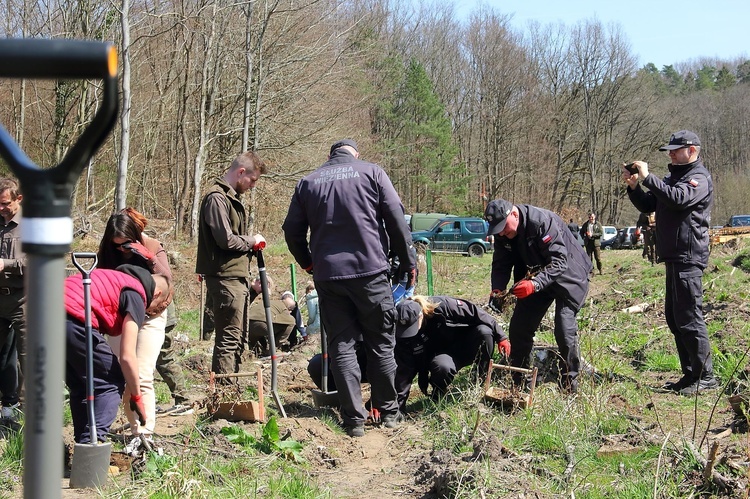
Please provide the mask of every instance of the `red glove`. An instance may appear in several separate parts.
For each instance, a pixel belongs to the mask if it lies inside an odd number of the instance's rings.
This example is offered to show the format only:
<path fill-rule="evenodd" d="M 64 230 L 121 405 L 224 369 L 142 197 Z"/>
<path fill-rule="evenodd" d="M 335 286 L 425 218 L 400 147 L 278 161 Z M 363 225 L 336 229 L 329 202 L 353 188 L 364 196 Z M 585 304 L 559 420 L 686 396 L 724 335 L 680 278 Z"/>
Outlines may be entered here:
<path fill-rule="evenodd" d="M 257 251 L 265 249 L 266 245 L 266 241 L 264 237 L 260 234 L 256 234 L 254 237 L 255 243 L 253 246 L 253 250 Z"/>
<path fill-rule="evenodd" d="M 309 266 L 304 269 L 308 274 L 313 275 L 313 264 L 310 264 Z"/>
<path fill-rule="evenodd" d="M 145 408 L 143 404 L 141 395 L 131 395 L 130 397 L 129 406 L 131 410 L 135 412 L 138 416 L 139 421 L 141 425 L 146 425 L 146 413 Z"/>
<path fill-rule="evenodd" d="M 498 352 L 504 354 L 506 357 L 510 357 L 511 349 L 511 345 L 509 340 L 508 339 L 504 339 L 499 342 L 497 346 L 498 348 Z"/>
<path fill-rule="evenodd" d="M 511 289 L 511 291 L 517 298 L 521 299 L 525 298 L 529 296 L 535 292 L 535 287 L 533 282 L 529 279 L 525 279 L 515 284 Z"/>
<path fill-rule="evenodd" d="M 152 264 L 155 263 L 155 258 L 154 254 L 145 247 L 142 243 L 136 242 L 132 242 L 122 246 L 127 249 L 128 249 L 135 255 L 141 258 L 147 262 Z"/>

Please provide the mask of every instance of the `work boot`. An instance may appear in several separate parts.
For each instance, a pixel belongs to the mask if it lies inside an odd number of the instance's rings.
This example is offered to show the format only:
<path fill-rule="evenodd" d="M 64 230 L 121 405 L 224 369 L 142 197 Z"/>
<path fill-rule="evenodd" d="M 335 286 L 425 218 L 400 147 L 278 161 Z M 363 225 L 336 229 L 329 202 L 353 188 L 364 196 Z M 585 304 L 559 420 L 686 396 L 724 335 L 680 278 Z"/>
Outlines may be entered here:
<path fill-rule="evenodd" d="M 382 416 L 382 420 L 383 426 L 390 429 L 395 428 L 402 422 L 406 419 L 404 417 L 399 410 L 394 413 L 387 414 Z"/>
<path fill-rule="evenodd" d="M 354 425 L 344 425 L 344 429 L 347 435 L 353 438 L 363 437 L 365 433 L 364 424 L 356 424 Z"/>
<path fill-rule="evenodd" d="M 662 388 L 663 389 L 671 391 L 678 392 L 684 388 L 692 384 L 693 380 L 691 376 L 685 375 L 676 382 L 668 382 L 663 385 Z"/>
<path fill-rule="evenodd" d="M 715 389 L 720 386 L 719 381 L 711 374 L 694 381 L 689 385 L 679 390 L 679 394 L 686 396 L 693 396 L 701 392 Z"/>

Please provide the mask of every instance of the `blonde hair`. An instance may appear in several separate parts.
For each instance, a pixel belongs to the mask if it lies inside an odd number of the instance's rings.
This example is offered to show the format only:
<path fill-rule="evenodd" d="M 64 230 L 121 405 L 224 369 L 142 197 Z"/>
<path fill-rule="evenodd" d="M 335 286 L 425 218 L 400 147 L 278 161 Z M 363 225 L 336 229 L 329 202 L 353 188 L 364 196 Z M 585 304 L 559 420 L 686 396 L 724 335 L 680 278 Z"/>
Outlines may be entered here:
<path fill-rule="evenodd" d="M 410 299 L 418 303 L 422 309 L 423 315 L 426 317 L 433 317 L 435 309 L 437 309 L 441 302 L 436 302 L 430 301 L 429 297 L 422 295 L 414 295 L 408 299 Z"/>

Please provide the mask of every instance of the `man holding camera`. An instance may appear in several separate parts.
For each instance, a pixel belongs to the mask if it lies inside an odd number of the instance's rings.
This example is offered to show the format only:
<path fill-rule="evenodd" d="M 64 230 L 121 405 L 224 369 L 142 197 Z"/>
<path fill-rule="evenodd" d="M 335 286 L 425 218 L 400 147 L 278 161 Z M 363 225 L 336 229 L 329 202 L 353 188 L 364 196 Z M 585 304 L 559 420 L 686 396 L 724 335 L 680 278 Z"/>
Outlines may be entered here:
<path fill-rule="evenodd" d="M 710 211 L 713 187 L 711 176 L 700 158 L 701 142 L 694 132 L 683 130 L 673 133 L 669 142 L 659 150 L 668 152 L 670 158 L 669 173 L 663 180 L 650 173 L 647 162 L 639 161 L 623 166 L 623 179 L 627 186 L 628 197 L 640 212 L 656 212 L 656 252 L 658 260 L 666 263 L 666 277 L 665 314 L 667 323 L 675 339 L 683 375 L 679 381 L 666 383 L 663 388 L 688 396 L 720 386 L 714 375 L 707 330 L 702 311 L 702 274 L 708 263 Z M 644 192 L 638 180 L 649 190 Z"/>

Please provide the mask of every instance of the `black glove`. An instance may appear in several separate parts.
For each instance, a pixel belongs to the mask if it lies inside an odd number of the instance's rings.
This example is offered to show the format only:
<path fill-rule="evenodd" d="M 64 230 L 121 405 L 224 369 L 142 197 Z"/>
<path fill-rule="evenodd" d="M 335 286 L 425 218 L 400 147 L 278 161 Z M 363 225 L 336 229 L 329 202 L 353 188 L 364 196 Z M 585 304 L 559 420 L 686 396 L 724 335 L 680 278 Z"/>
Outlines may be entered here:
<path fill-rule="evenodd" d="M 135 256 L 139 257 L 152 267 L 155 262 L 155 258 L 154 254 L 150 251 L 142 244 L 138 242 L 130 242 L 122 245 L 122 247 L 131 251 Z"/>
<path fill-rule="evenodd" d="M 429 380 L 430 374 L 428 369 L 422 369 L 418 374 L 418 385 L 421 391 L 425 396 L 429 396 L 428 390 L 429 388 Z"/>
<path fill-rule="evenodd" d="M 405 276 L 406 282 L 404 286 L 407 290 L 413 287 L 417 284 L 418 270 L 415 266 L 415 268 L 407 270 L 403 275 Z"/>
<path fill-rule="evenodd" d="M 146 423 L 145 408 L 143 404 L 141 395 L 130 395 L 129 405 L 130 409 L 135 412 L 141 425 L 145 425 Z"/>
<path fill-rule="evenodd" d="M 496 289 L 491 292 L 488 302 L 488 306 L 493 312 L 498 313 L 502 313 L 504 306 L 504 302 L 503 298 L 504 294 L 502 291 Z"/>

